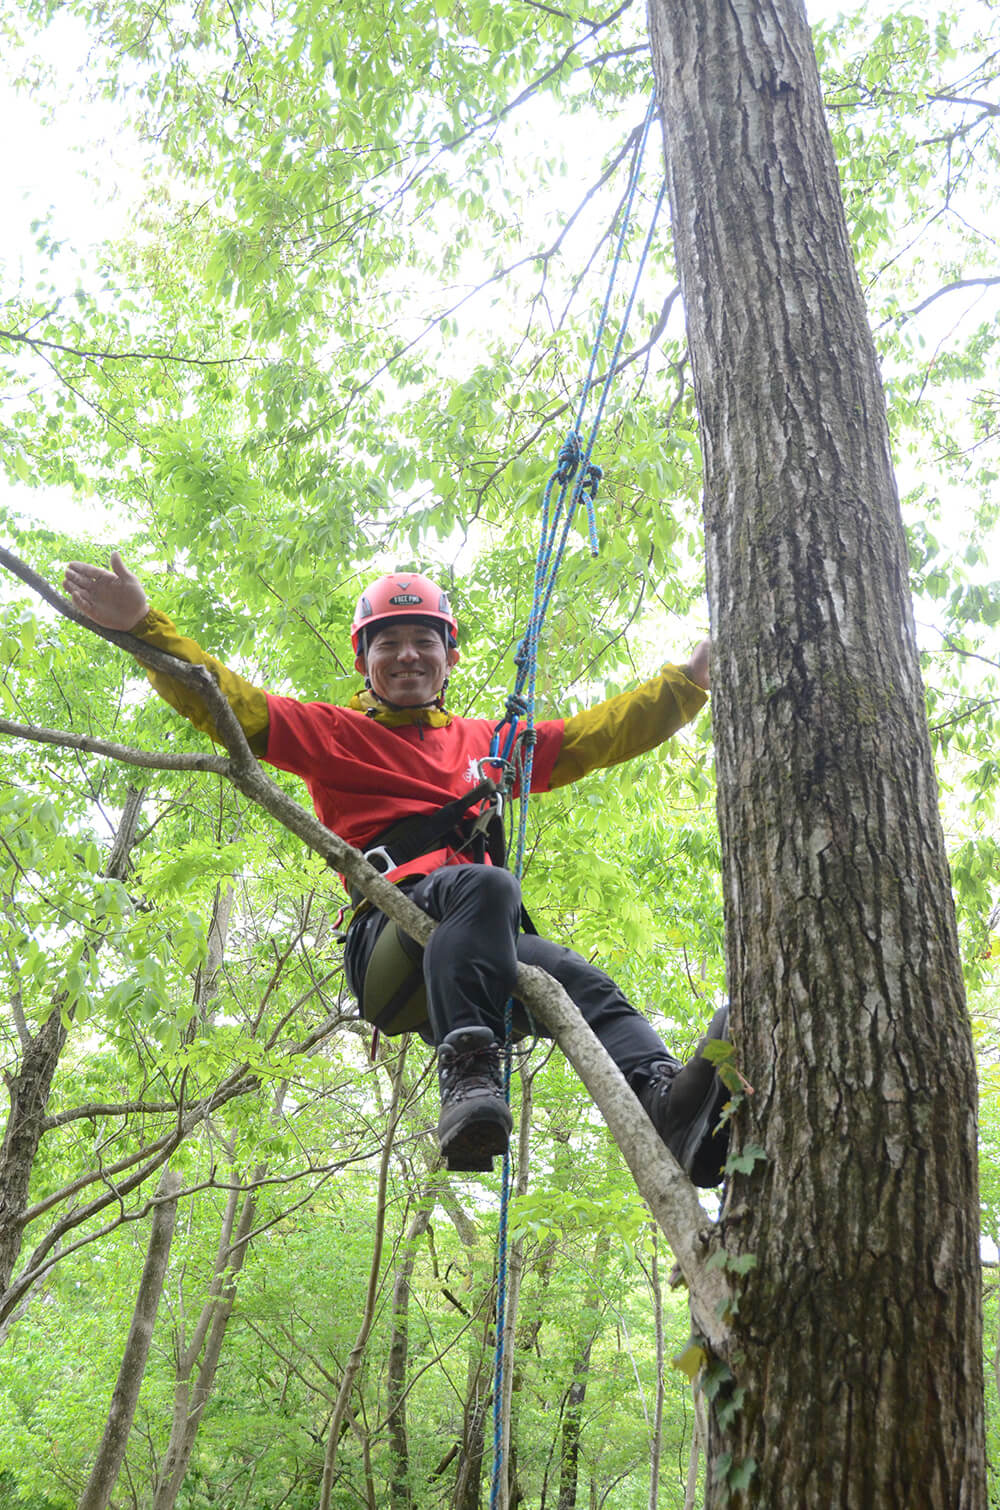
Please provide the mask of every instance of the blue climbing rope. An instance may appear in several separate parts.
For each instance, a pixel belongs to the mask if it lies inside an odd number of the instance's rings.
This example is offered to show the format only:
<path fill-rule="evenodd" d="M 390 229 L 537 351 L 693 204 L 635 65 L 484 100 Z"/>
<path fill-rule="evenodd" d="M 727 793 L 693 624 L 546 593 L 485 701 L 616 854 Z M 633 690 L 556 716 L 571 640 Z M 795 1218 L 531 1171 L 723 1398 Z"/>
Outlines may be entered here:
<path fill-rule="evenodd" d="M 515 654 L 516 679 L 502 718 L 494 730 L 486 766 L 492 765 L 499 781 L 512 786 L 514 775 L 519 789 L 519 813 L 514 872 L 521 879 L 526 846 L 528 795 L 530 791 L 535 740 L 534 709 L 539 641 L 575 515 L 582 500 L 586 504 L 591 555 L 599 554 L 596 523 L 596 498 L 603 471 L 591 458 L 666 189 L 665 180 L 661 185 L 586 443 L 581 438 L 584 414 L 594 385 L 595 371 L 630 223 L 647 141 L 656 112 L 655 94 L 650 101 L 633 164 L 605 297 L 574 422 L 559 451 L 555 467 L 542 492 L 540 534 L 528 626 Z M 494 1436 L 490 1510 L 498 1506 L 503 1456 L 503 1361 L 506 1326 L 508 1209 L 510 1196 L 510 1152 L 503 1159 L 499 1229 L 493 1413 Z M 503 1084 L 505 1098 L 509 1105 L 512 1064 L 512 998 L 505 1005 Z"/>

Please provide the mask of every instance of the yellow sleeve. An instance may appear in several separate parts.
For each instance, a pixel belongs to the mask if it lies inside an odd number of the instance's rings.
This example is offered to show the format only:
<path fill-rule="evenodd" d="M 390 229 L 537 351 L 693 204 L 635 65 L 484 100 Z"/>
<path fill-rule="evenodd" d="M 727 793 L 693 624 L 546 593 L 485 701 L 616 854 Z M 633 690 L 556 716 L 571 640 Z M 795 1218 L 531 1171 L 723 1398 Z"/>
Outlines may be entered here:
<path fill-rule="evenodd" d="M 204 651 L 195 641 L 181 635 L 168 616 L 151 608 L 146 616 L 132 632 L 146 643 L 191 664 L 204 665 L 212 672 L 223 694 L 233 710 L 255 754 L 262 757 L 266 752 L 269 724 L 269 717 L 266 693 L 227 668 L 218 660 Z M 169 676 L 147 669 L 147 675 L 158 694 L 197 728 L 217 739 L 214 724 L 201 698 L 194 692 Z"/>
<path fill-rule="evenodd" d="M 632 690 L 568 718 L 565 722 L 563 742 L 554 766 L 550 785 L 554 788 L 576 781 L 593 770 L 611 766 L 655 748 L 696 716 L 707 700 L 707 694 L 688 679 L 678 667 L 668 664 L 657 677 Z"/>

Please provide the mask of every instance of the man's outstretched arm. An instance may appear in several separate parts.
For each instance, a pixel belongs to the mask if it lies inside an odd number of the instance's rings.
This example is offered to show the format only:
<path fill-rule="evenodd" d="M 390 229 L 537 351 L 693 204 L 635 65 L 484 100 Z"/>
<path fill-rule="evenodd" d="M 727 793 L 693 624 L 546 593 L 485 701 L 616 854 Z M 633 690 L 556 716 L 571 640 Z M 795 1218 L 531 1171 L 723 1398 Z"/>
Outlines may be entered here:
<path fill-rule="evenodd" d="M 266 754 L 269 723 L 266 693 L 232 671 L 190 639 L 180 634 L 167 616 L 150 607 L 140 580 L 125 566 L 118 552 L 113 552 L 109 570 L 89 563 L 72 562 L 66 567 L 63 586 L 74 606 L 101 627 L 129 631 L 150 645 L 187 662 L 206 666 L 212 673 L 235 714 L 256 756 Z M 146 671 L 157 693 L 196 727 L 216 738 L 215 726 L 199 696 L 164 673 Z"/>
<path fill-rule="evenodd" d="M 550 784 L 553 789 L 570 783 L 594 770 L 610 766 L 652 750 L 693 719 L 705 703 L 709 685 L 710 643 L 703 639 L 684 666 L 666 665 L 658 676 L 628 692 L 566 719 L 561 749 L 554 766 Z"/>

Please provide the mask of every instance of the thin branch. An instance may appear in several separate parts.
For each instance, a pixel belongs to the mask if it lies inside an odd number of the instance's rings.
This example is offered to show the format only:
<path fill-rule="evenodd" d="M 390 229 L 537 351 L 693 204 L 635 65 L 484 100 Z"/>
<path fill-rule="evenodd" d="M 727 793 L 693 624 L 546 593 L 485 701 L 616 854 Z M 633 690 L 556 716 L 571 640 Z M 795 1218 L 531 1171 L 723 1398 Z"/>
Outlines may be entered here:
<path fill-rule="evenodd" d="M 230 0 L 227 0 L 227 7 L 230 13 L 237 38 L 243 50 L 248 68 L 251 72 L 253 68 L 253 58 L 240 24 L 239 18 Z"/>
<path fill-rule="evenodd" d="M 1000 698 L 981 699 L 966 707 L 959 712 L 941 722 L 929 726 L 932 733 L 938 732 L 955 724 L 963 722 L 975 713 L 984 708 L 994 706 L 1000 703 Z"/>
<path fill-rule="evenodd" d="M 125 1172 L 143 1160 L 158 1157 L 167 1144 L 174 1146 L 188 1136 L 193 1128 L 234 1097 L 250 1093 L 259 1087 L 259 1077 L 249 1074 L 249 1065 L 245 1062 L 235 1068 L 215 1090 L 185 1110 L 183 1094 L 175 1102 L 165 1103 L 164 1111 L 177 1112 L 177 1121 L 171 1131 L 105 1169 L 94 1170 L 50 1194 L 25 1212 L 20 1219 L 23 1226 L 27 1226 L 50 1209 L 78 1194 L 89 1185 L 107 1180 Z M 284 1050 L 285 1056 L 307 1055 L 345 1019 L 340 1011 L 331 1014 L 308 1033 Z M 74 1213 L 73 1226 L 84 1218 Z"/>
<path fill-rule="evenodd" d="M 497 466 L 490 473 L 476 488 L 476 495 L 481 504 L 485 492 L 503 473 L 511 463 L 526 452 L 532 449 L 539 437 L 557 420 L 569 410 L 575 408 L 578 394 L 584 383 L 582 379 L 570 397 L 547 412 L 524 441 Z M 668 296 L 651 332 L 649 339 L 618 362 L 611 375 L 612 382 L 633 363 L 649 353 L 655 346 L 666 327 L 669 311 L 680 290 L 675 288 Z M 602 372 L 593 377 L 592 386 L 595 390 L 609 380 L 607 374 Z"/>
<path fill-rule="evenodd" d="M 880 323 L 879 330 L 888 324 L 900 324 L 915 317 L 937 300 L 948 293 L 974 287 L 983 288 L 1000 285 L 1000 275 L 960 279 L 943 286 L 928 296 L 912 309 L 892 315 Z"/>
<path fill-rule="evenodd" d="M 117 762 L 146 769 L 177 770 L 226 774 L 229 763 L 224 757 L 212 755 L 205 752 L 183 753 L 146 751 L 68 731 L 59 731 L 33 725 L 24 725 L 0 718 L 0 734 L 64 748 L 102 755 Z"/>
<path fill-rule="evenodd" d="M 521 4 L 540 11 L 561 20 L 565 20 L 573 24 L 581 22 L 595 31 L 602 24 L 586 16 L 574 16 L 567 12 L 542 2 L 542 0 L 520 0 Z"/>
<path fill-rule="evenodd" d="M 954 642 L 953 638 L 944 631 L 940 631 L 945 644 L 951 652 L 967 658 L 976 659 L 981 661 L 995 670 L 1000 670 L 1000 661 L 992 659 L 978 652 L 966 649 Z"/>
<path fill-rule="evenodd" d="M 349 673 L 349 669 L 343 662 L 335 649 L 330 643 L 296 604 L 291 603 L 278 592 L 259 571 L 255 571 L 255 575 L 267 591 L 288 611 L 295 614 L 299 619 L 322 644 L 341 673 L 345 675 Z"/>
<path fill-rule="evenodd" d="M 74 384 L 63 372 L 54 360 L 43 351 L 38 349 L 38 356 L 49 368 L 59 382 L 106 425 L 126 441 L 141 451 L 148 457 L 153 457 L 155 453 L 134 434 L 116 421 L 108 411 Z"/>
<path fill-rule="evenodd" d="M 928 100 L 947 103 L 968 105 L 981 111 L 983 116 L 1000 115 L 1000 105 L 986 100 L 943 92 L 928 95 Z"/>
<path fill-rule="evenodd" d="M 30 336 L 25 333 L 0 328 L 0 339 L 28 346 L 37 350 L 55 351 L 82 359 L 102 362 L 131 361 L 154 361 L 188 366 L 207 367 L 218 367 L 240 365 L 251 359 L 249 353 L 239 357 L 210 359 L 190 356 L 180 356 L 164 351 L 145 352 L 134 350 L 120 352 L 76 347 L 66 344 Z"/>
<path fill-rule="evenodd" d="M 42 1128 L 45 1133 L 55 1130 L 77 1120 L 113 1116 L 123 1116 L 131 1114 L 150 1115 L 176 1111 L 176 1102 L 139 1102 L 101 1103 L 89 1103 L 43 1119 Z"/>

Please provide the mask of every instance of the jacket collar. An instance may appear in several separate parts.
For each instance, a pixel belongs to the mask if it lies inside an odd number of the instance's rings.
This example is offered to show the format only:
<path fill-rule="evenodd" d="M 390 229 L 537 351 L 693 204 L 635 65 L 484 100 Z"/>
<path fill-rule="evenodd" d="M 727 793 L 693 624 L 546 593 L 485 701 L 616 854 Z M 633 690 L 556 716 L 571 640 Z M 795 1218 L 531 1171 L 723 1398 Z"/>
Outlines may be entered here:
<path fill-rule="evenodd" d="M 379 723 L 391 727 L 418 725 L 434 728 L 450 726 L 452 715 L 436 707 L 392 708 L 385 705 L 369 690 L 362 690 L 352 696 L 349 706 L 352 710 L 362 713 Z"/>

